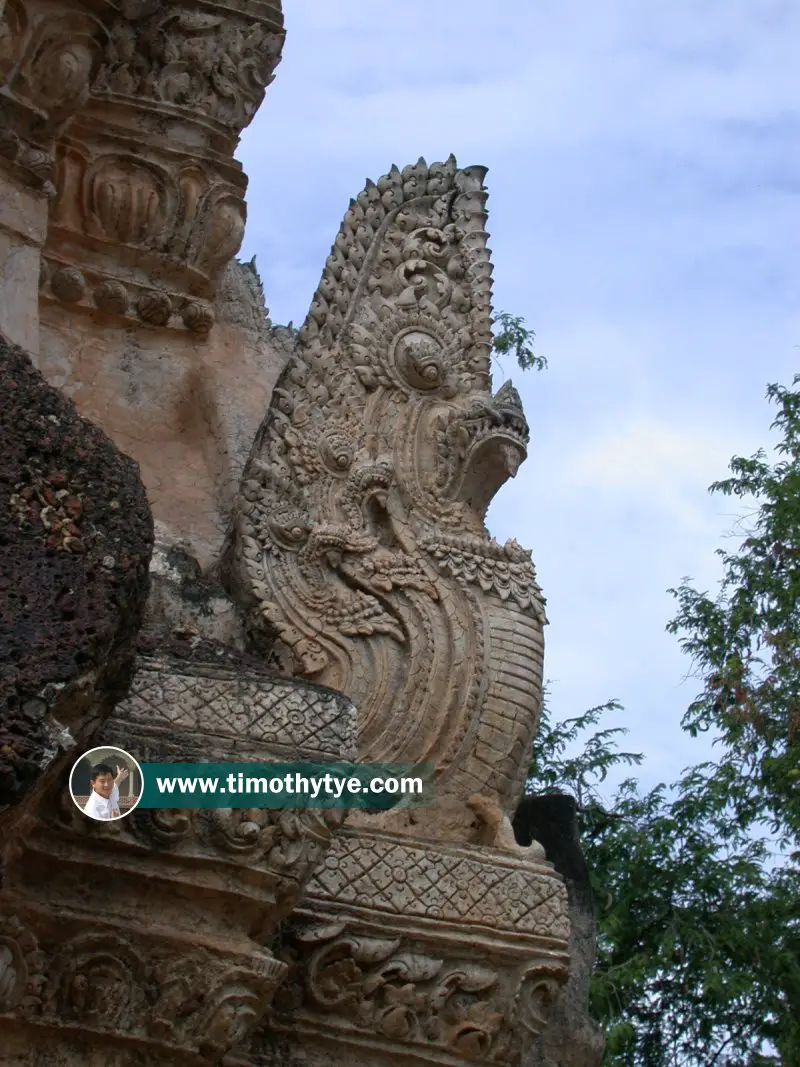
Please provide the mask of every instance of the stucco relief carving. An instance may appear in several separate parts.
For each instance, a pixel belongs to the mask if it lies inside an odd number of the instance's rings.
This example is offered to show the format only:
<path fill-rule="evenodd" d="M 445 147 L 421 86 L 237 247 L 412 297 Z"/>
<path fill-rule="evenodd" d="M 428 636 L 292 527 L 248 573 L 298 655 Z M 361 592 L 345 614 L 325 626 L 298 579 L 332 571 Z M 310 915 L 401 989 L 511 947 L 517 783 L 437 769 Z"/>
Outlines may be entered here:
<path fill-rule="evenodd" d="M 3 890 L 0 894 L 0 1025 L 15 1033 L 32 1054 L 19 1062 L 40 1067 L 34 1049 L 51 1042 L 54 1027 L 62 1050 L 70 1032 L 98 1055 L 113 1044 L 120 1067 L 132 1066 L 143 1049 L 154 1064 L 215 1064 L 250 1037 L 289 968 L 266 947 L 280 922 L 290 915 L 345 819 L 344 809 L 136 809 L 122 820 L 102 822 L 87 819 L 75 806 L 62 778 L 42 796 L 15 848 L 3 851 Z M 345 760 L 352 757 L 354 709 L 346 698 L 311 684 L 277 677 L 262 669 L 172 658 L 166 653 L 144 658 L 127 697 L 104 726 L 103 742 L 121 745 L 149 762 Z"/>
<path fill-rule="evenodd" d="M 64 5 L 57 11 L 36 0 L 6 0 L 0 7 L 0 84 L 5 90 L 0 96 L 0 156 L 16 175 L 49 197 L 55 195 L 54 140 L 88 99 L 92 81 L 98 69 L 107 35 L 102 22 L 84 5 L 78 2 Z"/>
<path fill-rule="evenodd" d="M 238 16 L 220 4 L 212 11 L 194 8 L 163 11 L 159 5 L 149 4 L 144 7 L 152 12 L 139 20 L 117 19 L 111 26 L 109 43 L 95 87 L 95 93 L 151 99 L 176 107 L 185 107 L 211 121 L 240 130 L 250 122 L 263 97 L 280 57 L 282 42 L 282 25 L 277 4 L 259 4 L 266 21 L 253 21 Z"/>
<path fill-rule="evenodd" d="M 502 855 L 489 848 L 417 841 L 383 832 L 347 829 L 338 834 L 276 945 L 276 952 L 289 968 L 287 980 L 276 995 L 266 1029 L 253 1039 L 254 1063 L 269 1063 L 269 1031 L 286 1032 L 310 1063 L 327 1063 L 318 1053 L 328 1040 L 368 1063 L 364 1049 L 430 1063 L 518 1063 L 523 1052 L 544 1029 L 552 1005 L 566 980 L 568 923 L 565 885 L 549 863 L 522 850 Z"/>
<path fill-rule="evenodd" d="M 117 707 L 108 727 L 121 742 L 134 739 L 143 758 L 183 761 L 233 758 L 287 760 L 296 759 L 301 752 L 306 760 L 330 761 L 355 759 L 356 751 L 356 708 L 342 695 L 312 684 L 292 681 L 264 670 L 259 672 L 212 663 L 181 664 L 165 656 L 142 656 L 128 697 Z"/>
<path fill-rule="evenodd" d="M 471 926 L 492 927 L 523 935 L 547 932 L 549 936 L 566 940 L 568 929 L 564 886 L 549 864 L 523 850 L 505 856 L 488 849 L 439 843 L 435 850 L 427 842 L 410 840 L 400 835 L 378 834 L 365 830 L 351 830 L 340 833 L 307 887 L 305 900 L 319 903 L 335 901 L 337 907 L 367 907 L 380 914 L 433 919 L 457 924 L 465 931 Z"/>
<path fill-rule="evenodd" d="M 0 1013 L 9 1012 L 17 1008 L 27 1012 L 40 1004 L 41 990 L 45 980 L 43 955 L 39 951 L 37 942 L 32 932 L 23 925 L 16 915 L 0 915 Z"/>
<path fill-rule="evenodd" d="M 243 954 L 238 945 L 219 953 L 195 944 L 190 950 L 139 930 L 134 932 L 102 921 L 91 929 L 77 932 L 74 920 L 57 928 L 44 921 L 41 946 L 27 925 L 14 915 L 0 915 L 0 1014 L 12 1014 L 20 1030 L 35 1035 L 37 1027 L 68 1031 L 80 1026 L 101 1049 L 103 1036 L 130 1054 L 143 1047 L 160 1058 L 165 1053 L 184 1054 L 183 1062 L 216 1063 L 230 1049 L 247 1038 L 264 1013 L 289 968 L 263 949 Z"/>
<path fill-rule="evenodd" d="M 419 950 L 419 941 L 398 937 L 376 937 L 348 931 L 345 923 L 302 927 L 295 936 L 288 980 L 276 997 L 274 1006 L 276 1018 L 284 1011 L 295 1017 L 294 1027 L 302 1033 L 306 1025 L 325 1031 L 325 1019 L 337 1019 L 330 1027 L 345 1048 L 349 1043 L 393 1049 L 397 1055 L 413 1056 L 415 1062 L 455 1062 L 513 1063 L 544 1027 L 548 1007 L 558 994 L 565 972 L 564 960 L 542 959 L 532 961 L 510 974 L 445 949 L 434 955 Z"/>
<path fill-rule="evenodd" d="M 295 350 L 278 386 L 244 478 L 236 543 L 240 587 L 268 635 L 278 638 L 275 653 L 282 666 L 348 693 L 360 710 L 360 752 L 364 759 L 438 764 L 440 791 L 464 798 L 485 793 L 511 812 L 521 791 L 540 706 L 544 611 L 530 556 L 514 542 L 500 547 L 487 533 L 483 519 L 490 500 L 526 456 L 528 429 L 517 392 L 508 383 L 493 397 L 490 386 L 491 290 L 482 168 L 460 170 L 452 157 L 444 164 L 418 163 L 369 183 L 347 212 Z"/>

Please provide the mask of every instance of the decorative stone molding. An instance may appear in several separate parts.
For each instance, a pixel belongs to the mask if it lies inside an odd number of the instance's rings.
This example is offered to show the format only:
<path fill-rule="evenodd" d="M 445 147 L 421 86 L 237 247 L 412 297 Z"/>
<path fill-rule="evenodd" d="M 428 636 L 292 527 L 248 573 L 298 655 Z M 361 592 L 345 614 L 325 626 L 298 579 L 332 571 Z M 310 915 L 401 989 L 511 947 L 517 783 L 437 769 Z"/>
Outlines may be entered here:
<path fill-rule="evenodd" d="M 238 593 L 249 603 L 280 665 L 346 693 L 360 709 L 360 756 L 376 761 L 437 763 L 440 792 L 464 798 L 485 793 L 511 814 L 521 793 L 540 708 L 544 610 L 531 559 L 514 541 L 502 547 L 490 538 L 483 520 L 490 500 L 526 456 L 528 429 L 517 392 L 507 383 L 493 397 L 490 389 L 491 295 L 483 168 L 459 169 L 452 156 L 447 162 L 395 168 L 351 202 L 292 356 L 276 388 L 243 481 L 235 546 Z"/>
<path fill-rule="evenodd" d="M 54 199 L 41 289 L 43 300 L 152 327 L 174 326 L 202 336 L 214 325 L 213 300 L 221 274 L 240 246 L 244 230 L 246 176 L 232 156 L 243 128 L 252 120 L 280 59 L 284 35 L 280 0 L 218 2 L 186 0 L 166 6 L 153 0 L 115 0 L 53 5 L 44 0 L 5 0 L 0 15 L 0 158 L 17 174 Z"/>
<path fill-rule="evenodd" d="M 113 1047 L 120 1066 L 133 1067 L 142 1051 L 149 1063 L 213 1064 L 249 1037 L 289 968 L 264 946 L 280 922 L 291 913 L 345 818 L 344 810 L 192 809 L 136 809 L 123 819 L 106 823 L 89 820 L 75 807 L 63 779 L 43 797 L 13 852 L 0 857 L 5 866 L 0 905 L 0 1025 L 26 1048 L 37 1049 L 58 1033 L 62 1052 L 76 1033 L 96 1057 Z M 215 761 L 349 760 L 354 756 L 354 709 L 346 698 L 308 683 L 278 678 L 267 671 L 208 662 L 186 663 L 166 653 L 142 659 L 128 698 L 120 703 L 103 729 L 102 743 L 124 747 L 142 760 L 158 762 Z M 7 928 L 28 930 L 23 939 L 4 934 Z M 39 1065 L 34 1053 L 11 1063 Z"/>
<path fill-rule="evenodd" d="M 343 831 L 307 888 L 305 899 L 342 909 L 367 907 L 374 913 L 398 915 L 409 921 L 431 918 L 466 929 L 483 926 L 521 936 L 547 932 L 547 936 L 564 940 L 569 933 L 565 891 L 551 864 L 541 859 L 537 850 L 519 849 L 515 854 L 463 845 L 432 843 L 389 833 L 378 833 L 362 829 Z"/>
<path fill-rule="evenodd" d="M 176 327 L 202 340 L 215 323 L 214 299 L 223 272 L 242 244 L 246 214 L 246 177 L 233 155 L 243 128 L 251 121 L 279 62 L 285 35 L 280 0 L 184 0 L 166 5 L 155 0 L 0 0 L 0 171 L 53 201 L 40 275 L 41 303 L 115 322 L 156 329 Z M 23 285 L 28 291 L 38 270 L 43 217 L 34 219 L 35 204 L 24 203 L 31 233 L 14 234 L 14 247 L 34 243 L 36 256 L 25 264 Z M 13 324 L 12 336 L 36 349 L 36 331 L 29 324 Z M 0 232 L 0 261 L 9 255 Z"/>
<path fill-rule="evenodd" d="M 370 1063 L 396 1056 L 413 1063 L 516 1063 L 543 1029 L 567 976 L 568 917 L 565 885 L 549 864 L 527 854 L 500 855 L 489 849 L 437 845 L 392 835 L 346 830 L 339 834 L 282 934 L 278 953 L 289 967 L 289 976 L 273 1002 L 268 1025 L 254 1040 L 249 1059 L 254 1065 L 275 1063 L 274 1032 L 283 1033 L 291 1048 L 292 1062 L 326 1065 L 346 1057 L 356 1063 Z M 335 1041 L 338 1059 L 325 1051 Z"/>
<path fill-rule="evenodd" d="M 205 663 L 181 662 L 164 653 L 141 656 L 128 698 L 119 705 L 108 725 L 109 736 L 122 745 L 134 745 L 142 760 L 172 762 L 241 760 L 288 761 L 299 758 L 322 762 L 355 759 L 357 742 L 356 711 L 351 702 L 340 694 L 300 680 L 289 680 L 264 669 L 227 665 L 209 660 Z"/>
<path fill-rule="evenodd" d="M 56 917 L 26 903 L 16 915 L 0 914 L 0 1018 L 6 1039 L 4 1053 L 13 1055 L 16 1045 L 25 1051 L 8 1062 L 38 1064 L 44 1048 L 52 1048 L 55 1037 L 62 1053 L 77 1052 L 74 1062 L 98 1062 L 92 1055 L 112 1051 L 115 1063 L 135 1064 L 143 1051 L 149 1056 L 147 1063 L 217 1064 L 227 1051 L 247 1037 L 263 1014 L 288 968 L 264 950 L 247 950 L 233 943 L 222 946 L 204 944 L 201 936 L 189 944 L 153 924 L 113 923 L 104 916 L 90 925 L 61 913 Z M 68 1046 L 79 1035 L 83 1055 Z"/>

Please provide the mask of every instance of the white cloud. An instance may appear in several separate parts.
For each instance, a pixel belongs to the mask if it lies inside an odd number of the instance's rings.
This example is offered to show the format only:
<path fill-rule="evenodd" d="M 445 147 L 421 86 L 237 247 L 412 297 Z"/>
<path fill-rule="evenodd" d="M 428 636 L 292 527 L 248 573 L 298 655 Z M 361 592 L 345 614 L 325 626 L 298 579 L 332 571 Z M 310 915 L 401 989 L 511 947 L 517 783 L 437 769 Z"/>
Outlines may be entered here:
<path fill-rule="evenodd" d="M 596 493 L 613 493 L 618 504 L 620 497 L 650 505 L 656 511 L 667 517 L 685 534 L 693 530 L 708 531 L 710 518 L 707 507 L 700 507 L 701 494 L 708 483 L 707 472 L 717 470 L 722 476 L 729 458 L 724 442 L 733 434 L 710 433 L 707 429 L 665 422 L 656 417 L 636 414 L 623 427 L 613 425 L 596 437 L 581 441 L 574 453 L 564 461 L 559 472 L 565 489 L 584 489 Z"/>

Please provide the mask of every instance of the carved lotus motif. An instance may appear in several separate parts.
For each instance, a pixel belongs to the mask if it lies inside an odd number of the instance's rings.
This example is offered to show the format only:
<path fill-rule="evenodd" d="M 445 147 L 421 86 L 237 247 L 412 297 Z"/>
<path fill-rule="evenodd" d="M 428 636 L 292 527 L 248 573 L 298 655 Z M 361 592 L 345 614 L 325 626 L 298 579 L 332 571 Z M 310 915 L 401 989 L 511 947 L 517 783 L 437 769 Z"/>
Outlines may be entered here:
<path fill-rule="evenodd" d="M 33 67 L 36 89 L 37 103 L 46 108 L 72 108 L 80 105 L 88 94 L 88 85 L 93 62 L 93 51 L 83 42 L 53 41 L 39 53 Z"/>
<path fill-rule="evenodd" d="M 86 281 L 81 271 L 76 268 L 61 268 L 53 276 L 51 282 L 52 291 L 60 300 L 66 303 L 75 303 L 81 300 L 86 290 Z"/>
<path fill-rule="evenodd" d="M 88 225 L 95 230 L 100 230 L 105 236 L 126 244 L 151 243 L 163 236 L 168 207 L 168 195 L 163 179 L 152 170 L 131 159 L 112 158 L 99 163 L 90 177 L 88 195 L 90 211 Z"/>
<path fill-rule="evenodd" d="M 280 9 L 279 5 L 261 5 L 258 13 L 265 22 L 247 20 L 230 15 L 224 19 L 210 12 L 164 8 L 158 4 L 129 3 L 123 6 L 124 19 L 116 20 L 111 29 L 111 40 L 96 89 L 122 95 L 138 96 L 175 107 L 191 109 L 193 114 L 229 127 L 234 136 L 250 121 L 279 62 L 283 39 Z M 139 26 L 131 26 L 127 19 L 139 19 Z"/>
<path fill-rule="evenodd" d="M 172 312 L 172 303 L 167 293 L 156 291 L 147 291 L 142 294 L 137 303 L 137 309 L 142 320 L 154 326 L 163 326 L 168 322 Z"/>
<path fill-rule="evenodd" d="M 116 314 L 123 314 L 127 311 L 129 304 L 129 297 L 126 287 L 119 281 L 107 280 L 95 289 L 93 296 L 96 306 L 105 312 Z"/>
<path fill-rule="evenodd" d="M 212 210 L 198 257 L 198 265 L 209 274 L 225 266 L 240 248 L 243 239 L 245 226 L 245 204 L 240 199 L 229 197 L 217 201 Z"/>
<path fill-rule="evenodd" d="M 184 322 L 188 329 L 196 333 L 203 335 L 208 333 L 211 329 L 215 320 L 213 309 L 208 305 L 197 302 L 189 302 L 183 310 L 182 317 Z"/>
<path fill-rule="evenodd" d="M 12 77 L 11 91 L 14 95 L 32 103 L 46 117 L 43 123 L 39 119 L 39 137 L 45 130 L 51 135 L 58 132 L 66 119 L 85 103 L 89 93 L 89 87 L 99 55 L 104 32 L 101 24 L 90 16 L 74 11 L 64 15 L 53 14 L 36 22 L 24 53 L 20 58 L 17 74 Z M 16 32 L 22 30 L 21 22 L 17 20 Z"/>

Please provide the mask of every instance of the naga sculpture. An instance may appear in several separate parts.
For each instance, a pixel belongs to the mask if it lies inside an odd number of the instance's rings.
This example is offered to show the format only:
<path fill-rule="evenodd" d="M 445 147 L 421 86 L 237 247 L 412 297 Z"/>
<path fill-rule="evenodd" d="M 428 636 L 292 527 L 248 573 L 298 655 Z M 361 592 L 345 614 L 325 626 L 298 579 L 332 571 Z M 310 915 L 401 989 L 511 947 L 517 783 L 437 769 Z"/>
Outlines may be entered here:
<path fill-rule="evenodd" d="M 372 1067 L 388 1058 L 413 1064 L 519 1064 L 543 1030 L 567 977 L 569 921 L 565 885 L 538 845 L 518 846 L 509 818 L 521 796 L 540 709 L 544 611 L 529 552 L 493 541 L 484 525 L 488 504 L 526 456 L 528 426 L 511 384 L 491 395 L 491 290 L 483 167 L 460 169 L 453 160 L 394 169 L 351 203 L 295 349 L 279 381 L 244 474 L 233 547 L 234 595 L 261 625 L 262 649 L 286 673 L 309 677 L 347 695 L 358 709 L 359 756 L 366 761 L 435 766 L 438 787 L 430 808 L 350 813 L 273 946 L 289 973 L 248 1050 L 248 1064 L 333 1067 L 345 1057 L 357 1067 Z"/>
<path fill-rule="evenodd" d="M 482 167 L 460 169 L 452 156 L 447 162 L 395 168 L 351 202 L 292 356 L 280 380 L 244 476 L 236 540 L 241 588 L 267 633 L 273 635 L 279 666 L 346 693 L 360 710 L 360 753 L 362 760 L 436 765 L 439 796 L 483 797 L 509 814 L 521 795 L 540 707 L 544 610 L 529 554 L 512 541 L 501 547 L 487 532 L 484 519 L 489 502 L 526 456 L 528 429 L 517 392 L 509 382 L 491 395 L 491 278 Z"/>

